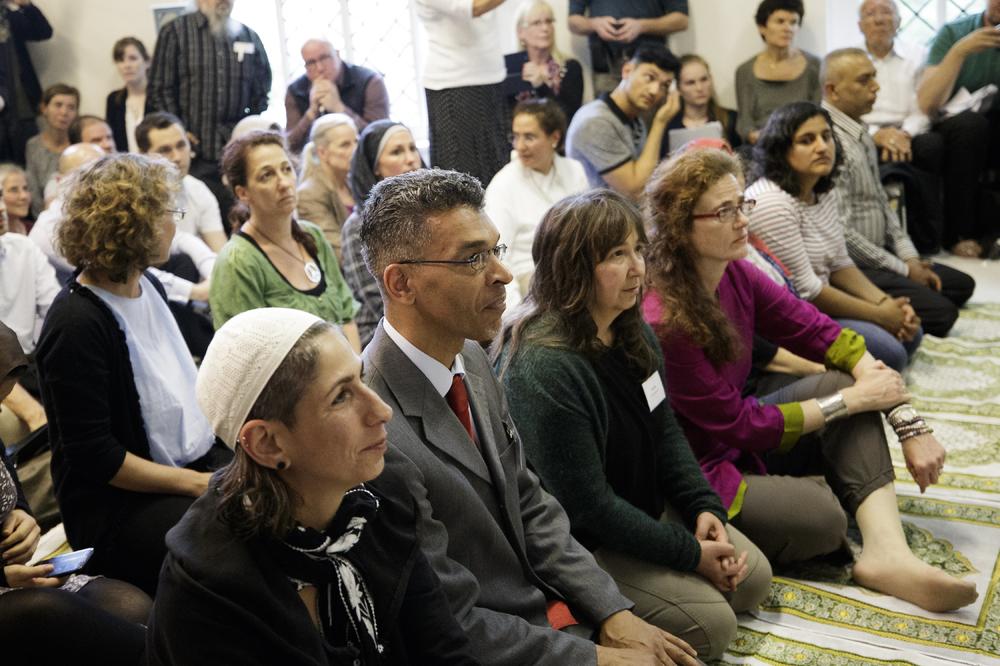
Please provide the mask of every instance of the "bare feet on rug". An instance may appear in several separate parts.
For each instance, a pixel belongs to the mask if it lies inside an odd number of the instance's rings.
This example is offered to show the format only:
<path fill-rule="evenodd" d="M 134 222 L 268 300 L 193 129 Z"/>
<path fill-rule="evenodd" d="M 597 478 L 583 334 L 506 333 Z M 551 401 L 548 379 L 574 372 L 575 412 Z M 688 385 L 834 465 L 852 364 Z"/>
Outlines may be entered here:
<path fill-rule="evenodd" d="M 983 252 L 983 247 L 975 240 L 971 239 L 967 239 L 957 242 L 950 250 L 951 254 L 960 257 L 973 258 L 977 258 L 981 256 Z"/>
<path fill-rule="evenodd" d="M 908 551 L 902 557 L 892 556 L 885 557 L 863 551 L 853 570 L 854 580 L 865 587 L 894 596 L 932 612 L 945 612 L 958 609 L 974 602 L 978 596 L 975 583 L 958 579 L 941 570 L 927 564 Z"/>

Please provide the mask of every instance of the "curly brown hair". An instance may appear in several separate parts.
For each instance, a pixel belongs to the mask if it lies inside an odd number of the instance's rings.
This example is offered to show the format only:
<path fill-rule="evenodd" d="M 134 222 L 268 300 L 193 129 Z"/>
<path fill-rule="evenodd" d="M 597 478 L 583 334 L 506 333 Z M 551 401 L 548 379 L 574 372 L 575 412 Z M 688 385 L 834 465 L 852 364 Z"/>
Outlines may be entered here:
<path fill-rule="evenodd" d="M 647 273 L 663 298 L 666 314 L 658 327 L 669 333 L 683 333 L 703 349 L 708 359 L 717 366 L 735 360 L 742 352 L 742 346 L 730 322 L 712 294 L 707 293 L 697 275 L 696 256 L 691 243 L 694 209 L 701 196 L 727 174 L 742 179 L 742 169 L 739 160 L 721 150 L 699 150 L 682 154 L 659 165 L 650 178 L 645 194 L 644 211 L 650 232 L 650 240 L 647 250 Z"/>
<path fill-rule="evenodd" d="M 63 208 L 64 220 L 57 230 L 56 246 L 70 264 L 118 283 L 125 283 L 129 276 L 148 267 L 157 257 L 166 227 L 162 222 L 180 185 L 180 175 L 174 166 L 162 158 L 124 153 L 104 157 L 82 168 L 75 177 L 68 192 Z"/>
<path fill-rule="evenodd" d="M 545 347 L 569 348 L 593 359 L 608 349 L 597 336 L 597 327 L 588 307 L 595 293 L 595 269 L 615 247 L 625 242 L 632 231 L 641 243 L 647 242 L 641 214 L 631 202 L 618 193 L 607 189 L 598 189 L 562 199 L 549 209 L 536 230 L 532 251 L 535 268 L 525 300 L 504 323 L 491 351 L 494 361 L 499 359 L 505 344 L 509 343 L 509 349 L 500 371 L 501 377 L 521 345 L 530 343 Z M 645 373 L 653 372 L 658 364 L 655 354 L 644 337 L 642 317 L 638 301 L 635 306 L 619 315 L 612 324 L 616 344 L 623 348 L 630 362 Z"/>

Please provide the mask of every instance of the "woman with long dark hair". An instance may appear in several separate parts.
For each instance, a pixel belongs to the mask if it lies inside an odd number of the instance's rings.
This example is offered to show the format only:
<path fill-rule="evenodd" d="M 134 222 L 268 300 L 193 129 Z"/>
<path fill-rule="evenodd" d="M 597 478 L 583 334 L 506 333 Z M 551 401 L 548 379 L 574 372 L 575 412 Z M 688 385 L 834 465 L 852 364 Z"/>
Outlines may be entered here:
<path fill-rule="evenodd" d="M 877 287 L 858 269 L 848 255 L 841 216 L 846 215 L 839 190 L 834 187 L 843 157 L 828 113 L 819 105 L 808 102 L 794 102 L 774 111 L 754 148 L 750 180 L 745 196 L 758 202 L 750 214 L 750 230 L 767 245 L 789 271 L 798 294 L 822 311 L 863 336 L 870 354 L 901 373 L 922 338 L 919 318 L 906 298 L 894 298 Z"/>
<path fill-rule="evenodd" d="M 646 239 L 639 211 L 619 193 L 599 189 L 559 201 L 545 216 L 536 234 L 532 252 L 537 266 L 525 301 L 504 324 L 494 354 L 530 463 L 568 513 L 574 534 L 636 604 L 635 613 L 691 644 L 703 658 L 718 659 L 736 633 L 736 613 L 755 608 L 766 596 L 771 576 L 766 558 L 742 534 L 730 527 L 724 506 L 702 475 L 664 394 L 663 362 L 654 334 L 641 318 L 640 299 L 646 270 L 643 255 Z"/>

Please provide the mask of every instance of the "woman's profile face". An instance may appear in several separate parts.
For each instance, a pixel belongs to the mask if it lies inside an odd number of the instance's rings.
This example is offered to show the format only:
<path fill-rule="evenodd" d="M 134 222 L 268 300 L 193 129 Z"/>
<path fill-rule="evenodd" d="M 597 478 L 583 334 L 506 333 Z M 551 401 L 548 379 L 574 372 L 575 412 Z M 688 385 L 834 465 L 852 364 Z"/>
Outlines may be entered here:
<path fill-rule="evenodd" d="M 387 444 L 386 424 L 393 412 L 362 380 L 360 359 L 351 349 L 342 334 L 326 330 L 314 339 L 319 349 L 313 381 L 306 389 L 295 409 L 295 426 L 287 432 L 284 444 L 289 465 L 285 473 L 291 485 L 301 488 L 322 486 L 346 489 L 375 478 L 382 472 Z"/>
<path fill-rule="evenodd" d="M 322 149 L 322 154 L 321 158 L 326 165 L 336 172 L 345 173 L 349 170 L 351 159 L 358 142 L 357 133 L 354 128 L 346 124 L 340 124 L 327 131 L 329 141 L 326 147 Z"/>
<path fill-rule="evenodd" d="M 749 219 L 738 209 L 744 200 L 742 183 L 733 174 L 728 174 L 717 181 L 700 196 L 691 213 L 696 216 L 707 215 L 693 220 L 690 235 L 691 248 L 698 259 L 714 262 L 727 262 L 743 258 L 747 255 L 747 244 Z"/>
<path fill-rule="evenodd" d="M 162 215 L 160 234 L 158 246 L 158 256 L 151 260 L 151 265 L 158 265 L 166 261 L 170 256 L 170 249 L 177 229 L 175 215 L 174 211 L 165 211 Z"/>
<path fill-rule="evenodd" d="M 137 81 L 145 80 L 147 73 L 149 62 L 143 58 L 138 49 L 134 45 L 130 44 L 123 49 L 121 59 L 115 61 L 115 65 L 118 72 L 123 81 L 127 84 Z"/>
<path fill-rule="evenodd" d="M 421 164 L 420 156 L 411 133 L 407 130 L 397 132 L 389 138 L 377 160 L 374 171 L 375 175 L 382 179 L 417 170 Z"/>
<path fill-rule="evenodd" d="M 623 242 L 609 250 L 607 254 L 594 268 L 594 285 L 590 311 L 595 317 L 601 315 L 614 319 L 623 312 L 635 306 L 640 296 L 645 273 L 644 245 L 636 231 L 632 230 Z"/>
<path fill-rule="evenodd" d="M 559 134 L 557 130 L 551 134 L 546 134 L 535 115 L 528 113 L 519 113 L 512 121 L 512 143 L 520 161 L 525 166 L 534 170 L 547 173 L 553 163 L 556 147 L 559 141 Z"/>
<path fill-rule="evenodd" d="M 702 107 L 708 104 L 713 94 L 713 81 L 708 69 L 701 63 L 694 60 L 682 66 L 678 80 L 678 90 L 685 103 L 692 106 Z"/>
<path fill-rule="evenodd" d="M 800 26 L 800 18 L 797 13 L 779 9 L 773 12 L 768 18 L 764 27 L 758 26 L 759 31 L 766 45 L 778 48 L 788 48 L 792 46 Z"/>
<path fill-rule="evenodd" d="M 24 218 L 28 216 L 31 202 L 31 196 L 25 176 L 19 172 L 11 172 L 0 185 L 3 190 L 3 200 L 7 213 L 16 218 Z"/>
<path fill-rule="evenodd" d="M 814 177 L 819 178 L 830 174 L 833 168 L 836 156 L 836 147 L 833 136 L 833 132 L 824 116 L 816 115 L 804 122 L 796 131 L 793 137 L 792 145 L 787 154 L 788 167 L 800 177 Z"/>

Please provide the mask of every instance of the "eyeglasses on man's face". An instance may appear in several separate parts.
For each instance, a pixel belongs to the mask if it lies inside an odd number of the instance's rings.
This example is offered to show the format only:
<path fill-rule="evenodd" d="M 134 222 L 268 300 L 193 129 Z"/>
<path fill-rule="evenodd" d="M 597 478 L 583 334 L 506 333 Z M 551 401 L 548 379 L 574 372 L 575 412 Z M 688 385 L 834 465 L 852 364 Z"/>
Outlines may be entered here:
<path fill-rule="evenodd" d="M 333 57 L 331 53 L 327 53 L 319 56 L 305 61 L 305 68 L 308 70 L 314 69 L 318 67 L 323 63 L 327 61 L 332 60 Z"/>
<path fill-rule="evenodd" d="M 502 263 L 506 255 L 508 247 L 504 244 L 500 244 L 492 248 L 478 252 L 466 259 L 458 260 L 430 260 L 420 259 L 402 260 L 395 263 L 417 265 L 426 264 L 440 264 L 445 265 L 468 266 L 473 272 L 478 273 L 483 271 L 486 267 L 491 256 Z"/>
<path fill-rule="evenodd" d="M 738 212 L 747 217 L 757 204 L 755 199 L 745 200 L 736 206 L 724 206 L 712 213 L 696 214 L 692 215 L 692 219 L 700 219 L 717 218 L 719 222 L 732 224 L 736 222 L 738 218 Z"/>

